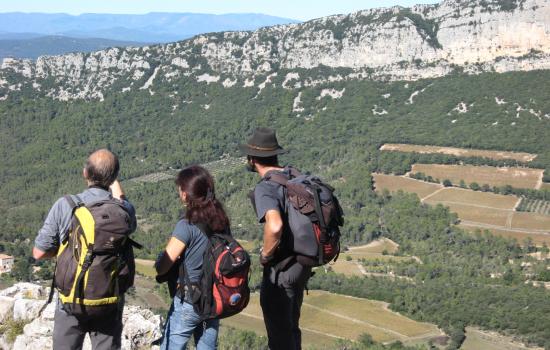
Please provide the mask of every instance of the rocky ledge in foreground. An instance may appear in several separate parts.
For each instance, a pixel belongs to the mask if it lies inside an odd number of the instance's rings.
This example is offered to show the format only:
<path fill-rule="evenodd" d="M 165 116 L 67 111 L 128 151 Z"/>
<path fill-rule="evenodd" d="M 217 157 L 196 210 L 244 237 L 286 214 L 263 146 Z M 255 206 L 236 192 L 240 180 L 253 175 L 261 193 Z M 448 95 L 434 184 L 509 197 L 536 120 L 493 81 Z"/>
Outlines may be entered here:
<path fill-rule="evenodd" d="M 38 316 L 39 311 L 44 304 L 50 289 L 31 283 L 18 283 L 13 286 L 4 290 L 0 291 L 0 324 L 9 326 L 11 320 L 28 322 L 23 329 L 23 333 L 16 336 L 14 343 L 9 343 L 6 330 L 0 336 L 0 349 L 24 350 L 29 349 L 52 349 L 52 338 L 54 313 L 56 305 L 55 300 L 45 309 L 41 316 Z M 149 348 L 154 349 L 159 347 L 150 346 L 152 342 L 160 337 L 162 324 L 161 317 L 148 310 L 137 306 L 127 305 L 124 310 L 123 317 L 122 349 L 138 349 Z M 90 339 L 86 337 L 83 349 L 91 349 Z"/>

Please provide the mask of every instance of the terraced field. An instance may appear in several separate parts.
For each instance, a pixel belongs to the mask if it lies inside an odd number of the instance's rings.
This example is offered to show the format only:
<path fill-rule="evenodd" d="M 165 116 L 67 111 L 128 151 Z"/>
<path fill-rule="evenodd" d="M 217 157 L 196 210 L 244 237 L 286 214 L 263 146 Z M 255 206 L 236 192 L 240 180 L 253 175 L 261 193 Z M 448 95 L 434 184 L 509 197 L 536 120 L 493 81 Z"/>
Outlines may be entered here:
<path fill-rule="evenodd" d="M 426 342 L 431 338 L 442 335 L 441 331 L 434 325 L 415 321 L 388 310 L 386 303 L 344 296 L 321 291 L 311 291 L 305 296 L 302 309 L 301 324 L 305 344 L 329 344 L 338 338 L 357 339 L 362 333 L 369 333 L 375 341 L 388 342 L 399 340 L 405 342 L 422 341 Z M 265 335 L 265 331 L 258 295 L 254 294 L 248 307 L 239 315 L 222 321 L 222 324 L 238 328 L 245 328 Z"/>
<path fill-rule="evenodd" d="M 432 205 L 444 205 L 457 214 L 461 221 L 460 226 L 469 231 L 488 230 L 496 235 L 516 239 L 521 243 L 528 237 L 531 237 L 534 243 L 540 245 L 544 243 L 550 244 L 550 216 L 531 212 L 520 212 L 515 210 L 520 203 L 520 199 L 515 196 L 508 196 L 453 187 L 448 187 L 399 176 L 372 174 L 377 192 L 386 189 L 393 192 L 401 190 L 418 194 L 422 202 Z"/>
<path fill-rule="evenodd" d="M 453 184 L 458 185 L 462 179 L 467 185 L 475 182 L 481 185 L 487 184 L 490 186 L 501 186 L 510 185 L 517 188 L 527 188 L 534 189 L 539 188 L 542 184 L 542 178 L 543 170 L 537 169 L 513 167 L 500 168 L 487 166 L 453 165 L 429 164 L 414 164 L 410 173 L 423 173 L 441 181 L 448 178 Z"/>
<path fill-rule="evenodd" d="M 513 216 L 511 223 L 512 228 L 523 228 L 531 230 L 545 232 L 550 234 L 550 216 L 533 213 L 521 212 L 516 212 Z"/>
<path fill-rule="evenodd" d="M 375 261 L 375 260 L 388 262 L 393 261 L 412 260 L 412 257 L 390 255 L 397 252 L 398 248 L 398 244 L 386 238 L 382 238 L 382 239 L 374 241 L 366 245 L 350 247 L 346 250 L 341 252 L 337 261 L 329 265 L 334 272 L 341 273 L 350 276 L 374 275 L 371 273 L 367 272 L 361 263 L 361 260 L 366 260 Z"/>
<path fill-rule="evenodd" d="M 387 238 L 384 238 L 370 242 L 366 245 L 349 247 L 349 249 L 344 253 L 353 256 L 365 256 L 371 254 L 375 254 L 380 255 L 384 252 L 391 254 L 393 254 L 397 252 L 399 245 L 393 241 Z"/>
<path fill-rule="evenodd" d="M 246 158 L 242 157 L 237 158 L 227 157 L 222 157 L 221 159 L 207 163 L 201 164 L 204 167 L 214 176 L 221 172 L 231 170 L 237 167 L 244 166 Z M 126 180 L 131 183 L 154 183 L 174 179 L 180 169 L 169 169 L 167 170 L 149 174 Z"/>
<path fill-rule="evenodd" d="M 508 219 L 509 215 L 513 215 L 512 211 L 501 210 L 492 208 L 480 208 L 475 206 L 471 206 L 467 204 L 447 204 L 441 203 L 444 206 L 448 206 L 452 212 L 456 213 L 460 219 L 472 223 L 479 223 L 481 224 L 498 226 L 504 228 L 507 226 Z M 427 201 L 426 203 L 434 205 L 440 203 Z"/>
<path fill-rule="evenodd" d="M 547 215 L 550 215 L 550 202 L 548 201 L 538 200 L 523 198 L 517 209 L 518 211 L 531 212 Z"/>
<path fill-rule="evenodd" d="M 443 188 L 442 185 L 418 181 L 407 177 L 382 174 L 373 174 L 373 178 L 376 191 L 381 192 L 384 188 L 391 192 L 395 192 L 399 190 L 417 194 L 421 199 L 433 193 L 438 190 Z"/>
<path fill-rule="evenodd" d="M 539 245 L 539 246 L 545 244 L 550 245 L 550 235 L 546 233 L 525 232 L 524 230 L 509 229 L 501 228 L 489 227 L 491 226 L 480 227 L 478 223 L 470 223 L 462 221 L 458 226 L 466 230 L 471 232 L 482 231 L 486 230 L 490 232 L 494 235 L 507 238 L 516 239 L 520 243 L 524 242 L 528 237 L 532 240 L 534 244 Z"/>
<path fill-rule="evenodd" d="M 471 327 L 466 327 L 466 339 L 460 350 L 525 350 L 538 349 L 543 350 L 540 348 L 532 348 L 524 346 L 524 345 L 514 341 L 509 337 L 499 334 L 482 331 Z"/>
<path fill-rule="evenodd" d="M 486 207 L 491 208 L 513 210 L 518 203 L 519 198 L 515 196 L 511 196 L 468 190 L 460 188 L 448 187 L 450 188 L 445 188 L 422 199 L 426 202 L 437 202 L 445 205 L 458 204 L 465 204 L 482 208 Z"/>
<path fill-rule="evenodd" d="M 401 144 L 385 144 L 379 149 L 385 151 L 413 152 L 417 153 L 434 154 L 446 154 L 461 157 L 481 157 L 499 160 L 504 160 L 509 159 L 524 162 L 529 162 L 535 159 L 538 155 L 529 153 L 517 152 L 493 151 L 489 150 L 469 149 L 449 147 L 444 147 L 423 145 Z"/>

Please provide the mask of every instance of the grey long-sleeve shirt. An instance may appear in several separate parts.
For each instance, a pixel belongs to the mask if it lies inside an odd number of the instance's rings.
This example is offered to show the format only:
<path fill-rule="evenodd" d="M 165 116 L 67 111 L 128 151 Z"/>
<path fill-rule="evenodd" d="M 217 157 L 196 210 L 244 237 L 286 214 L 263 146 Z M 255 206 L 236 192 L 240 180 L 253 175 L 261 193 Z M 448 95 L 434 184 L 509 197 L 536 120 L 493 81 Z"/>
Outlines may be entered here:
<path fill-rule="evenodd" d="M 66 199 L 62 197 L 57 200 L 52 207 L 49 212 L 42 227 L 39 231 L 35 241 L 35 247 L 43 251 L 56 251 L 67 234 L 70 227 L 72 212 L 71 208 Z M 86 204 L 108 199 L 113 197 L 110 192 L 98 187 L 91 187 L 77 195 L 85 205 Z M 135 231 L 136 227 L 135 209 L 131 203 L 126 200 L 122 200 L 123 204 L 126 208 L 131 218 L 131 232 Z"/>

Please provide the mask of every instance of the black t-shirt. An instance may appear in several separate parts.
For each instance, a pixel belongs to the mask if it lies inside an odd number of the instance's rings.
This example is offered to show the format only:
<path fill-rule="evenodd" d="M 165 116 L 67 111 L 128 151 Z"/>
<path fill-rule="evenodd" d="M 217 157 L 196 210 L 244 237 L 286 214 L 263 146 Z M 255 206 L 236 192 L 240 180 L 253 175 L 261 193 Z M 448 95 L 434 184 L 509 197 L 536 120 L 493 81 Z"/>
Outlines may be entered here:
<path fill-rule="evenodd" d="M 254 197 L 256 213 L 259 222 L 264 224 L 266 213 L 270 210 L 278 210 L 282 215 L 285 210 L 284 187 L 272 181 L 267 181 L 264 179 L 274 172 L 279 172 L 289 176 L 290 172 L 287 168 L 279 170 L 273 170 L 268 172 L 264 177 L 261 182 L 257 184 L 254 190 Z"/>

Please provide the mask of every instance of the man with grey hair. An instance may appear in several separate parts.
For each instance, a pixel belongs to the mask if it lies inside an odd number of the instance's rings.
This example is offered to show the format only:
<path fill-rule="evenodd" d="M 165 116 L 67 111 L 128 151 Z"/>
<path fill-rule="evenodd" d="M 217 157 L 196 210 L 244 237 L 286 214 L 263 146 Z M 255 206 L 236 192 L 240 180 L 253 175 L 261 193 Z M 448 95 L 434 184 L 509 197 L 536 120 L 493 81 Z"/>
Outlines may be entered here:
<path fill-rule="evenodd" d="M 53 348 L 57 350 L 64 349 L 81 349 L 86 332 L 90 334 L 93 349 L 120 349 L 121 343 L 122 321 L 122 304 L 113 314 L 105 315 L 99 319 L 87 319 L 73 315 L 65 310 L 62 303 L 58 302 L 54 319 Z M 78 195 L 70 196 L 72 201 L 86 205 L 115 198 L 120 202 L 130 217 L 129 228 L 130 232 L 135 231 L 136 226 L 135 209 L 126 199 L 122 188 L 117 179 L 119 170 L 119 162 L 117 156 L 106 149 L 100 149 L 89 155 L 83 170 L 83 176 L 88 188 Z M 57 200 L 50 210 L 42 228 L 38 232 L 33 250 L 33 258 L 38 259 L 52 258 L 57 255 L 61 242 L 66 242 L 73 218 L 73 204 L 66 196 Z"/>

